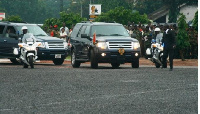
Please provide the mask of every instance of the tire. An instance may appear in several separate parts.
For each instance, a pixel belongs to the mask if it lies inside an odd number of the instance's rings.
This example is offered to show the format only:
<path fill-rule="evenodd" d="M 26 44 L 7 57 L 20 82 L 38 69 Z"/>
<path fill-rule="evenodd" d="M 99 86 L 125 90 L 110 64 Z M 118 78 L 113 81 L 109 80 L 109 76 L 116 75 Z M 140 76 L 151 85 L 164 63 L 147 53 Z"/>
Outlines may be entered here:
<path fill-rule="evenodd" d="M 90 54 L 91 54 L 90 58 L 91 56 L 90 60 L 91 58 L 91 68 L 97 69 L 98 67 L 98 61 L 95 55 L 94 50 L 91 50 Z"/>
<path fill-rule="evenodd" d="M 119 68 L 120 64 L 118 63 L 111 63 L 112 67 L 112 68 L 116 69 Z"/>
<path fill-rule="evenodd" d="M 71 64 L 73 68 L 79 68 L 81 63 L 76 60 L 76 55 L 75 50 L 72 50 L 71 57 Z"/>
<path fill-rule="evenodd" d="M 139 68 L 139 58 L 136 58 L 136 59 L 132 61 L 132 68 Z"/>
<path fill-rule="evenodd" d="M 28 58 L 28 63 L 29 63 L 31 68 L 35 68 L 34 67 L 33 55 L 30 55 Z"/>
<path fill-rule="evenodd" d="M 15 57 L 14 59 L 10 59 L 11 62 L 16 65 L 20 64 L 16 59 Z"/>
<path fill-rule="evenodd" d="M 54 66 L 55 65 L 62 65 L 64 61 L 64 59 L 53 59 Z"/>

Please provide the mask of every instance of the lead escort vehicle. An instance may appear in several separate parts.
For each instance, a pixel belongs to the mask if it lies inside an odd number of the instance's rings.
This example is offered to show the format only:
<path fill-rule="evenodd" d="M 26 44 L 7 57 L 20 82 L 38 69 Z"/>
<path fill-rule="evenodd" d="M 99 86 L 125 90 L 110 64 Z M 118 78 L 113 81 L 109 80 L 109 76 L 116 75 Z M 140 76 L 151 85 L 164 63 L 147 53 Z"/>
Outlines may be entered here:
<path fill-rule="evenodd" d="M 117 68 L 122 64 L 127 63 L 131 63 L 133 69 L 134 68 L 138 68 L 139 66 L 140 49 L 140 45 L 137 39 L 133 38 L 131 38 L 127 31 L 122 24 L 116 23 L 93 22 L 92 22 L 84 22 L 80 23 L 77 23 L 74 28 L 72 33 L 70 41 L 72 46 L 71 49 L 71 63 L 74 68 L 80 67 L 81 63 L 87 62 L 90 61 L 91 63 L 91 67 L 94 68 L 98 68 L 98 63 L 109 63 L 111 64 L 113 68 Z"/>
<path fill-rule="evenodd" d="M 35 42 L 39 42 L 42 44 L 38 47 L 37 48 L 37 53 L 38 59 L 36 60 L 52 60 L 55 65 L 59 65 L 63 64 L 65 58 L 66 58 L 68 49 L 68 45 L 64 40 L 54 37 L 50 37 L 36 24 L 18 23 L 8 22 L 0 22 L 0 58 L 7 58 L 11 60 L 11 62 L 15 63 L 19 62 L 15 59 L 19 57 L 19 53 L 18 55 L 14 54 L 14 49 L 18 48 L 18 44 L 20 41 L 22 32 L 21 28 L 25 25 L 28 29 L 28 33 L 32 33 L 36 39 L 37 41 Z"/>

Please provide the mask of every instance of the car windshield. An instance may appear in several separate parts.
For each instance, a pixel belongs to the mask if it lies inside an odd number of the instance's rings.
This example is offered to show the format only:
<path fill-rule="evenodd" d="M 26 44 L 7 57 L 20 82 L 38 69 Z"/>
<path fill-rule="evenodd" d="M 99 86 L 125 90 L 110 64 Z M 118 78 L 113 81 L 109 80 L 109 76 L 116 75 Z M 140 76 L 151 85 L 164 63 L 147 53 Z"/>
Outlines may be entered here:
<path fill-rule="evenodd" d="M 47 35 L 39 26 L 35 25 L 26 25 L 26 26 L 28 29 L 28 33 L 31 33 L 35 36 L 47 36 Z M 22 29 L 21 31 L 22 26 L 18 26 L 17 28 L 19 32 L 19 34 L 22 34 Z"/>
<path fill-rule="evenodd" d="M 94 25 L 96 26 L 92 26 L 91 35 L 92 37 L 95 32 L 96 34 L 96 36 L 126 36 L 128 37 L 129 35 L 126 29 L 121 25 Z"/>

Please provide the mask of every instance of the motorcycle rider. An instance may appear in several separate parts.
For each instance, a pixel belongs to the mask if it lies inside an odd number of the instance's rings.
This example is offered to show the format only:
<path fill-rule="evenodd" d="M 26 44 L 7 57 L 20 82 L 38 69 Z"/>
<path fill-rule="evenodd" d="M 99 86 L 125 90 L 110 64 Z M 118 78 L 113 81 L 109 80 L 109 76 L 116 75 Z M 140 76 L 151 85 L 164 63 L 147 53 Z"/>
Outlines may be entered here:
<path fill-rule="evenodd" d="M 23 26 L 22 29 L 21 29 L 23 34 L 21 35 L 22 41 L 21 39 L 22 43 L 28 44 L 26 43 L 28 42 L 36 42 L 36 38 L 32 35 L 34 34 L 28 33 L 26 32 L 28 32 L 28 28 L 25 26 Z M 20 52 L 20 57 L 23 61 L 24 58 L 22 58 L 26 55 L 23 55 L 22 50 L 23 48 L 18 49 L 20 50 L 19 54 Z"/>

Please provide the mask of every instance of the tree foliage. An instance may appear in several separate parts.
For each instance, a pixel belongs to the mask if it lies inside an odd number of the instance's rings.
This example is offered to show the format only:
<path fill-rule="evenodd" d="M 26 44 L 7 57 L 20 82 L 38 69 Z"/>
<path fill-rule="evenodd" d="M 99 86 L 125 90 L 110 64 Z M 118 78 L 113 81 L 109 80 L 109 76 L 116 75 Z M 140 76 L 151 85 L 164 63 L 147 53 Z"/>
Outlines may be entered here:
<path fill-rule="evenodd" d="M 181 14 L 180 13 L 180 17 L 177 22 L 178 22 L 178 28 L 177 41 L 177 45 L 180 51 L 181 59 L 184 60 L 184 55 L 183 57 L 184 53 L 183 55 L 184 50 L 188 48 L 190 46 L 189 39 L 187 32 L 187 28 L 188 28 L 187 24 L 185 20 L 186 19 L 185 15 Z"/>
<path fill-rule="evenodd" d="M 69 13 L 64 12 L 60 12 L 60 18 L 50 18 L 45 20 L 43 27 L 44 28 L 48 29 L 54 26 L 55 25 L 56 25 L 60 28 L 63 24 L 63 22 L 67 24 L 65 25 L 70 28 L 74 27 L 72 26 L 79 22 L 88 20 L 85 18 L 81 18 L 79 14 Z"/>
<path fill-rule="evenodd" d="M 193 26 L 196 31 L 198 31 L 198 10 L 195 14 L 195 16 L 193 20 Z"/>
<path fill-rule="evenodd" d="M 115 9 L 111 10 L 106 13 L 103 13 L 94 20 L 97 21 L 110 22 L 114 21 L 118 23 L 127 24 L 129 20 L 131 22 L 137 23 L 141 22 L 142 23 L 148 23 L 149 20 L 148 19 L 146 14 L 142 15 L 138 14 L 140 13 L 138 12 L 131 13 L 133 12 L 129 9 L 125 9 L 124 7 L 116 7 Z"/>
<path fill-rule="evenodd" d="M 17 22 L 23 22 L 23 21 L 20 16 L 16 15 L 17 16 L 13 15 L 11 16 L 9 16 L 5 19 L 2 20 L 4 21 Z"/>

